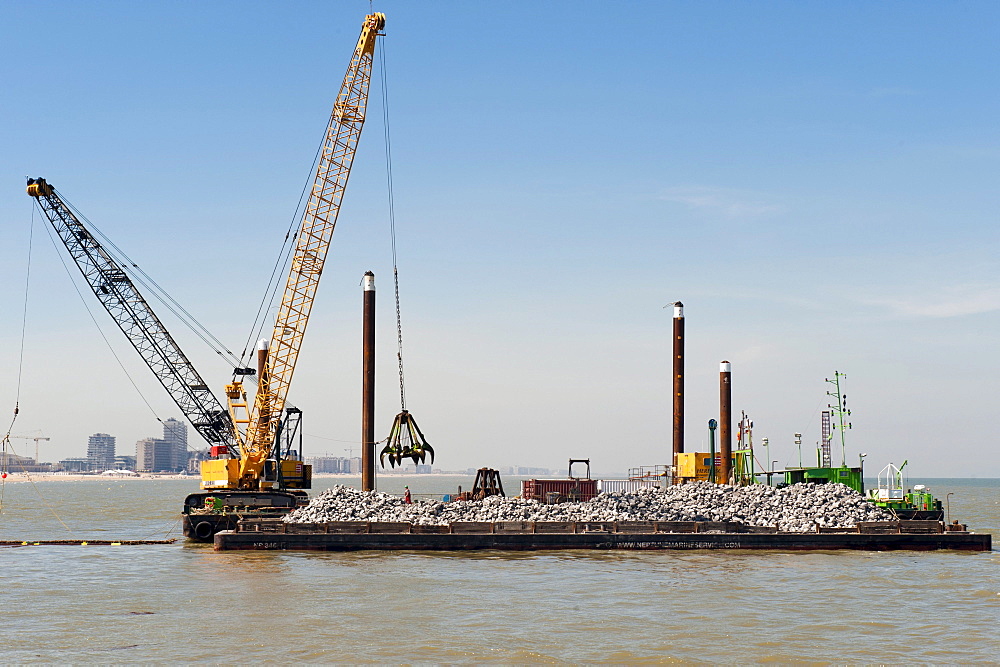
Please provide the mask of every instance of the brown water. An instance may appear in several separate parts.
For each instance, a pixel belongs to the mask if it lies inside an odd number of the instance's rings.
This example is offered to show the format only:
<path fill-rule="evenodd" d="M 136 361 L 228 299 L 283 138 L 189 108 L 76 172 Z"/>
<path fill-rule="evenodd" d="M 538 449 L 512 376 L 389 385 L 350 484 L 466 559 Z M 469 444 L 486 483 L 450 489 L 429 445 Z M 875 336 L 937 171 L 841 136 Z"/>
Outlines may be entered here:
<path fill-rule="evenodd" d="M 452 554 L 412 552 L 309 553 L 223 552 L 181 541 L 171 546 L 35 546 L 0 549 L 0 662 L 377 662 L 381 663 L 580 662 L 724 662 L 979 663 L 1000 661 L 1000 553 L 735 552 L 705 551 L 645 552 L 564 552 Z M 195 481 L 124 481 L 9 483 L 3 489 L 0 539 L 155 539 L 179 535 L 178 506 Z M 1000 535 L 1000 480 L 910 480 L 928 483 L 940 497 L 952 490 L 951 513 L 976 529 Z M 415 493 L 447 493 L 469 478 L 382 479 L 381 488 L 395 493 L 408 483 Z"/>

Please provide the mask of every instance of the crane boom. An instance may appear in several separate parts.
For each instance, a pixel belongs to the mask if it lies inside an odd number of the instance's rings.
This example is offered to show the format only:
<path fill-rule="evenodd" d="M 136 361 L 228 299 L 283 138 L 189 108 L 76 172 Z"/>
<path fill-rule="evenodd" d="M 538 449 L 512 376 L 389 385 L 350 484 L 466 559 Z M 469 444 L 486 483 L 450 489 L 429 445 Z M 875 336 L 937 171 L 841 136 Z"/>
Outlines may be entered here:
<path fill-rule="evenodd" d="M 228 411 L 215 396 L 121 266 L 93 236 L 45 179 L 28 179 L 27 193 L 34 198 L 74 260 L 91 289 L 185 416 L 202 437 L 212 446 L 224 446 L 235 453 L 235 430 Z"/>
<path fill-rule="evenodd" d="M 311 192 L 305 208 L 282 299 L 268 348 L 265 372 L 261 376 L 241 447 L 240 487 L 253 486 L 259 477 L 265 461 L 271 454 L 275 437 L 332 237 L 365 117 L 376 37 L 385 24 L 385 14 L 376 13 L 366 16 L 357 45 L 334 104 L 323 143 Z M 237 395 L 231 384 L 226 393 L 231 397 Z"/>

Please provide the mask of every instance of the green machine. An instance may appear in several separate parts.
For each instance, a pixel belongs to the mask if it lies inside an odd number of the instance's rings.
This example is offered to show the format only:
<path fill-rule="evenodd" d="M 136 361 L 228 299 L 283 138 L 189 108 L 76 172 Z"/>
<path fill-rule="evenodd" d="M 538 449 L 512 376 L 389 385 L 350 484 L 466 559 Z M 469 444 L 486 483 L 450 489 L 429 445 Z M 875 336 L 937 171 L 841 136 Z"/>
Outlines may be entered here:
<path fill-rule="evenodd" d="M 846 453 L 845 432 L 853 427 L 847 419 L 852 413 L 846 406 L 846 394 L 842 393 L 840 383 L 847 376 L 837 371 L 832 380 L 828 378 L 824 381 L 834 386 L 832 391 L 826 393 L 834 399 L 835 403 L 828 406 L 830 410 L 822 412 L 822 440 L 817 452 L 817 465 L 813 467 L 803 467 L 801 463 L 801 434 L 796 433 L 796 443 L 799 447 L 800 464 L 798 468 L 787 468 L 784 472 L 784 484 L 809 483 L 819 484 L 840 483 L 864 495 L 863 467 L 847 467 L 846 462 Z M 832 460 L 832 435 L 838 429 L 840 433 L 840 442 L 842 450 L 841 466 L 834 466 Z"/>
<path fill-rule="evenodd" d="M 817 484 L 834 483 L 840 483 L 851 488 L 859 493 L 864 494 L 864 484 L 862 476 L 862 467 L 852 467 L 840 466 L 836 467 L 792 468 L 784 470 L 785 483 L 789 485 L 799 483 L 813 483 Z"/>
<path fill-rule="evenodd" d="M 899 468 L 890 463 L 878 474 L 878 488 L 871 490 L 867 498 L 876 505 L 890 511 L 900 519 L 909 520 L 945 520 L 942 501 L 936 498 L 925 485 L 915 485 L 911 488 L 907 488 L 902 472 L 908 461 L 904 462 Z"/>

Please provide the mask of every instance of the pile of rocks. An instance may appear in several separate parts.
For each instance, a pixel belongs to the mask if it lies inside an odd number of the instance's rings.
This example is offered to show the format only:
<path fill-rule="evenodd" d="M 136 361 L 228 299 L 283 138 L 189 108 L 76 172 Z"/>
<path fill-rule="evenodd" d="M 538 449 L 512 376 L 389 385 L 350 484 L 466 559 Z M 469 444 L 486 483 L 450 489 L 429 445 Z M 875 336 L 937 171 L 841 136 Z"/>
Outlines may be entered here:
<path fill-rule="evenodd" d="M 841 484 L 797 484 L 780 489 L 761 485 L 741 487 L 700 482 L 669 487 L 665 490 L 647 488 L 632 492 L 602 493 L 590 501 L 547 505 L 531 500 L 495 496 L 476 501 L 441 502 L 432 500 L 419 500 L 407 505 L 397 496 L 376 492 L 366 492 L 338 485 L 319 494 L 309 504 L 290 513 L 284 520 L 293 523 L 319 523 L 339 521 L 406 522 L 423 525 L 441 525 L 461 521 L 501 522 L 508 521 L 728 521 L 755 526 L 775 526 L 785 532 L 806 532 L 818 527 L 850 527 L 861 521 L 891 520 L 893 516 L 864 499 L 860 494 Z"/>

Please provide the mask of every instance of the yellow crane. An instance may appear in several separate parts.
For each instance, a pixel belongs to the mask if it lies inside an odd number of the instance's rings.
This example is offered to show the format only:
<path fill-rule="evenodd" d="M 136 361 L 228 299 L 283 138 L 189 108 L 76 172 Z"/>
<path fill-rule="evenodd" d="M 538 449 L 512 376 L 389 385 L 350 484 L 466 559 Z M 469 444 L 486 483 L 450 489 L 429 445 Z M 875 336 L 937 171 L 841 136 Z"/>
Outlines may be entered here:
<path fill-rule="evenodd" d="M 376 39 L 385 24 L 385 14 L 373 13 L 365 17 L 358 42 L 332 110 L 311 190 L 297 237 L 284 292 L 270 340 L 262 342 L 258 356 L 260 369 L 256 393 L 251 407 L 241 382 L 235 380 L 226 386 L 230 415 L 239 432 L 239 458 L 220 458 L 202 461 L 202 490 L 262 490 L 282 488 L 309 488 L 311 470 L 300 461 L 274 459 L 275 442 L 299 353 L 335 226 L 365 117 Z"/>

